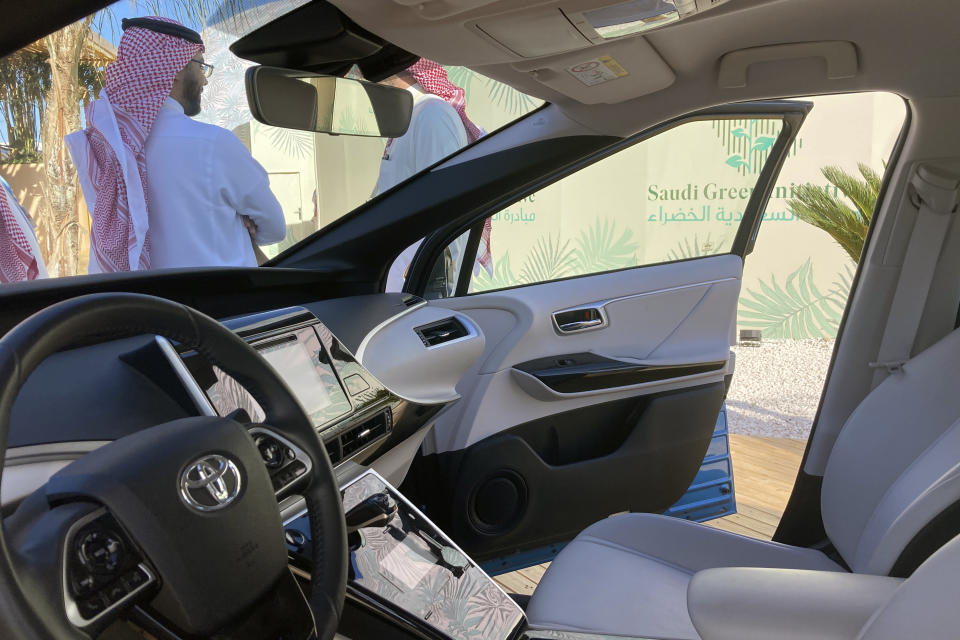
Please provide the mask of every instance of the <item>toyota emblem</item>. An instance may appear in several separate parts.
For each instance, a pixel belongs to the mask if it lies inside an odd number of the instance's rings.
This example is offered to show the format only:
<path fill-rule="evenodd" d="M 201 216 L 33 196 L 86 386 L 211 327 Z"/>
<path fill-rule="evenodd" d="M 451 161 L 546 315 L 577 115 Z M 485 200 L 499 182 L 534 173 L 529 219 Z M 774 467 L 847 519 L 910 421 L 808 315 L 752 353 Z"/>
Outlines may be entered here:
<path fill-rule="evenodd" d="M 192 462 L 181 472 L 179 485 L 181 498 L 186 505 L 198 511 L 205 512 L 215 511 L 229 506 L 238 496 L 241 488 L 241 475 L 236 463 L 221 455 L 211 454 Z"/>

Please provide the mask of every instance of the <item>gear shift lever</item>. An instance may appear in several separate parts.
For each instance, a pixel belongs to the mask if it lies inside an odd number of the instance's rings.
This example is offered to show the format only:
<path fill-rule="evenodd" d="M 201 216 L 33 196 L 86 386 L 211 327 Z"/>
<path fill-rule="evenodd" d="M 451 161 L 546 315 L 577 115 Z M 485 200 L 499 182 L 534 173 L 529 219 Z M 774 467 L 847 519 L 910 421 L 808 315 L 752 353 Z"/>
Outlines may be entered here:
<path fill-rule="evenodd" d="M 350 509 L 345 516 L 348 535 L 362 528 L 369 527 L 385 526 L 393 517 L 396 513 L 398 508 L 397 504 L 387 493 L 383 492 L 370 496 Z"/>

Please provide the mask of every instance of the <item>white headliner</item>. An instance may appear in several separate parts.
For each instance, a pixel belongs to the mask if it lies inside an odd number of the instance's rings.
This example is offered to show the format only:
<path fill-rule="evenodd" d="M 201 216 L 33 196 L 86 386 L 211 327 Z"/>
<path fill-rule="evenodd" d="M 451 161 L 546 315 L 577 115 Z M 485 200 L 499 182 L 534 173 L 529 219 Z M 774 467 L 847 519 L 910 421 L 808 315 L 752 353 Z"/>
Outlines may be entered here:
<path fill-rule="evenodd" d="M 560 8 L 577 11 L 616 4 L 619 0 L 428 0 L 416 4 L 409 0 L 331 0 L 359 24 L 403 48 L 446 64 L 464 65 L 558 105 L 570 117 L 596 132 L 624 136 L 678 115 L 712 105 L 745 100 L 875 90 L 891 91 L 909 99 L 960 95 L 960 4 L 950 0 L 926 0 L 918 4 L 892 0 L 736 0 L 647 34 L 586 47 L 575 52 L 532 59 L 522 57 L 498 45 L 475 27 L 501 19 Z M 745 88 L 720 89 L 717 82 L 718 61 L 725 53 L 755 46 L 814 41 L 849 41 L 857 47 L 859 70 L 853 78 L 827 80 L 824 60 L 813 58 L 753 65 Z M 616 104 L 584 104 L 569 96 L 585 96 L 578 83 L 559 83 L 571 90 L 564 94 L 534 78 L 533 69 L 549 70 L 539 75 L 555 77 L 568 61 L 584 60 L 608 54 L 633 57 L 627 68 L 631 75 L 591 89 L 604 90 L 620 82 Z M 651 69 L 665 63 L 676 76 L 674 82 L 662 90 L 643 80 L 644 59 Z M 427 19 L 424 15 L 476 6 L 441 19 Z"/>

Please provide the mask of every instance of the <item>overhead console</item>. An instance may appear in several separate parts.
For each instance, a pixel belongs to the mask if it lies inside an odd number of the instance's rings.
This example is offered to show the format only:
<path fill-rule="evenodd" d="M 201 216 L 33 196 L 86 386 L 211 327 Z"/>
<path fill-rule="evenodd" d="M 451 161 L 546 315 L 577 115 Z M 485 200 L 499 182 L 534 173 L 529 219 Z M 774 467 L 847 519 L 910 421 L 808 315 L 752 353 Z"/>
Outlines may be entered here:
<path fill-rule="evenodd" d="M 725 0 L 631 0 L 603 5 L 573 0 L 554 5 L 476 20 L 475 27 L 518 56 L 529 58 L 557 54 L 644 33 L 689 17 L 727 1 Z M 402 4 L 408 0 L 394 0 Z M 442 3 L 448 0 L 433 0 Z"/>
<path fill-rule="evenodd" d="M 727 0 L 632 0 L 602 3 L 568 0 L 562 4 L 564 15 L 576 18 L 583 11 L 577 8 L 583 5 L 601 5 L 601 9 L 591 8 L 590 12 L 597 14 L 591 17 L 592 28 L 602 34 L 609 25 L 643 21 L 649 24 L 648 29 L 676 20 L 687 17 L 722 3 Z M 416 7 L 422 16 L 427 19 L 436 20 L 476 10 L 499 2 L 499 0 L 392 0 L 398 5 Z M 638 28 L 628 33 L 636 33 L 644 29 Z M 603 21 L 609 23 L 596 25 L 596 21 Z"/>

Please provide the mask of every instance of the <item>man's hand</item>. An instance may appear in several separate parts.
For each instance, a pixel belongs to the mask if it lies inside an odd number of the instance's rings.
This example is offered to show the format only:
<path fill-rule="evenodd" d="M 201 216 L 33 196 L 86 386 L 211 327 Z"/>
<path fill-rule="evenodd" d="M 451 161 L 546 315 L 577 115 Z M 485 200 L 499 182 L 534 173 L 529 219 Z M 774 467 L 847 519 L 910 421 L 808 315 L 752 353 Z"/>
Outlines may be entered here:
<path fill-rule="evenodd" d="M 268 259 L 266 256 L 257 244 L 255 238 L 257 231 L 257 225 L 250 217 L 242 215 L 241 216 L 242 221 L 250 236 L 251 242 L 258 265 L 264 264 Z"/>
<path fill-rule="evenodd" d="M 257 232 L 257 226 L 255 222 L 249 217 L 241 214 L 242 221 L 250 236 L 252 240 L 256 238 L 255 237 Z"/>

